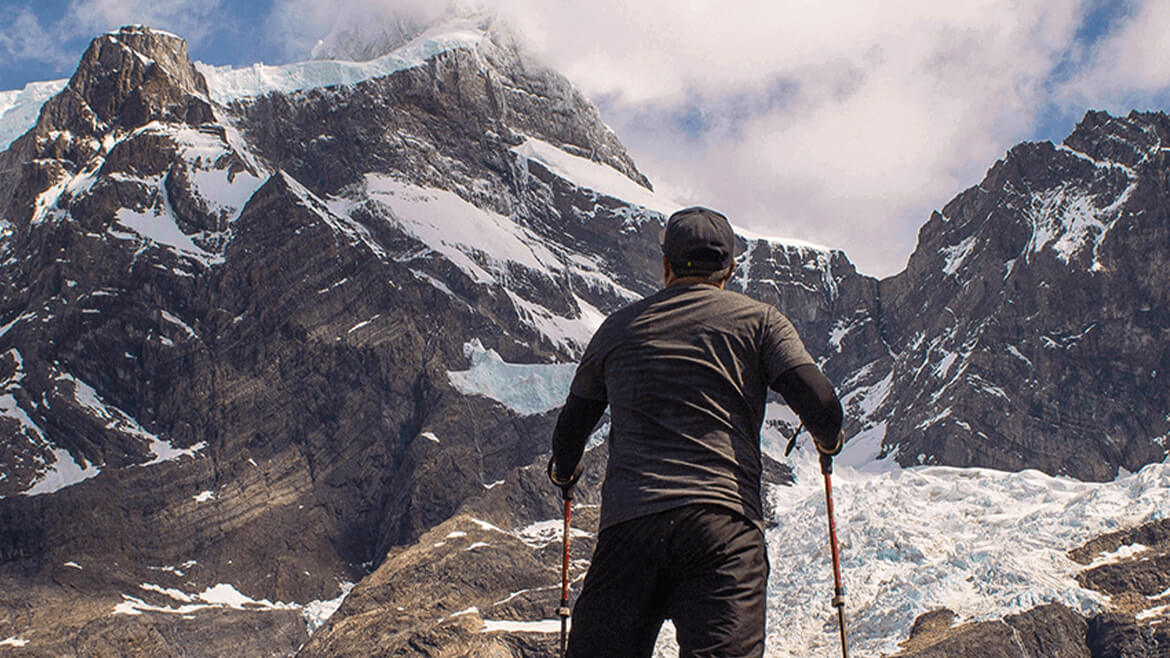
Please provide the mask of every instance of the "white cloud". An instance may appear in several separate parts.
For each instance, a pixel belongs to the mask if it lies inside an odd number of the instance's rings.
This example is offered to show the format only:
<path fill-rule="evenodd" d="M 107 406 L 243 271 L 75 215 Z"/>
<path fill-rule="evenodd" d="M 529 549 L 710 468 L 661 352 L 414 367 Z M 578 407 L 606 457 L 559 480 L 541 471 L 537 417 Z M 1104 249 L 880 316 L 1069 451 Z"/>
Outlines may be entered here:
<path fill-rule="evenodd" d="M 685 192 L 684 201 L 712 204 L 753 230 L 843 247 L 867 273 L 890 274 L 901 268 L 928 213 L 977 180 L 1008 147 L 1026 136 L 1044 99 L 1044 82 L 1072 40 L 1082 16 L 1082 2 L 990 0 L 974 3 L 836 1 L 813 3 L 799 1 L 726 3 L 600 0 L 551 8 L 539 0 L 498 0 L 538 54 L 602 104 L 608 120 L 652 179 Z M 690 125 L 677 119 L 690 114 Z"/>
<path fill-rule="evenodd" d="M 192 44 L 197 44 L 219 27 L 222 20 L 223 0 L 72 0 L 56 20 L 43 24 L 40 18 L 26 7 L 0 7 L 0 23 L 7 26 L 0 34 L 0 56 L 13 64 L 31 61 L 46 62 L 67 70 L 76 65 L 79 50 L 74 49 L 75 41 L 80 40 L 82 49 L 92 37 L 128 24 L 142 24 L 176 33 Z"/>
<path fill-rule="evenodd" d="M 1126 3 L 1130 11 L 1118 27 L 1092 50 L 1087 67 L 1060 89 L 1060 99 L 1068 105 L 1109 109 L 1115 112 L 1126 113 L 1137 106 L 1150 104 L 1154 98 L 1165 95 L 1170 85 L 1170 20 L 1170 2 L 1153 0 L 1145 3 Z"/>
<path fill-rule="evenodd" d="M 45 62 L 63 66 L 68 63 L 69 58 L 58 44 L 60 36 L 42 26 L 35 14 L 26 8 L 5 7 L 0 9 L 0 22 L 8 27 L 0 33 L 0 56 L 9 61 L 31 60 Z"/>
<path fill-rule="evenodd" d="M 223 6 L 222 0 L 72 0 L 62 20 L 68 26 L 73 35 L 92 36 L 129 24 L 142 24 L 176 33 L 191 43 L 198 43 L 219 27 Z"/>
<path fill-rule="evenodd" d="M 342 58 L 371 58 L 383 53 L 362 50 L 362 42 L 376 46 L 381 41 L 392 39 L 404 29 L 416 24 L 424 25 L 438 19 L 451 3 L 443 0 L 274 0 L 266 22 L 266 31 L 277 46 L 291 60 L 307 59 L 321 40 L 334 47 L 326 54 Z"/>

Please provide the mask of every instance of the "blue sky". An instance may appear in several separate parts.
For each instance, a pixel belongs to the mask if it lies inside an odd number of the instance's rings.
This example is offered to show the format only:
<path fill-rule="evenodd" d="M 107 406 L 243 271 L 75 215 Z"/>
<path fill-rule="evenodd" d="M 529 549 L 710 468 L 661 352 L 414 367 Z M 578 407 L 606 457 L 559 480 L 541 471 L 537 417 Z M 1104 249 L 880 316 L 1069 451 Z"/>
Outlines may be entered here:
<path fill-rule="evenodd" d="M 1170 108 L 1170 3 L 1166 0 L 985 0 L 941 4 L 935 0 L 821 0 L 741 0 L 731 12 L 718 0 L 592 0 L 588 3 L 507 0 L 3 0 L 0 11 L 0 89 L 16 89 L 31 81 L 68 77 L 92 37 L 125 24 L 142 23 L 184 36 L 193 59 L 216 65 L 278 64 L 305 59 L 318 39 L 337 41 L 347 34 L 371 35 L 398 17 L 430 18 L 446 4 L 478 4 L 505 16 L 532 54 L 567 76 L 593 100 L 656 187 L 681 202 L 713 205 L 750 231 L 844 248 L 864 272 L 885 276 L 901 269 L 928 214 L 977 181 L 1013 145 L 1024 140 L 1062 140 L 1089 107 L 1119 113 Z"/>
<path fill-rule="evenodd" d="M 152 26 L 171 30 L 188 39 L 192 57 L 213 64 L 243 65 L 258 61 L 281 63 L 292 58 L 278 41 L 265 35 L 263 29 L 273 8 L 270 1 L 213 2 L 216 20 L 200 21 L 202 27 L 195 36 L 187 33 L 192 21 L 149 11 L 141 11 L 130 3 L 124 3 L 125 9 L 89 14 L 83 8 L 86 4 L 111 6 L 119 3 L 80 3 L 75 0 L 4 0 L 0 5 L 0 24 L 12 25 L 22 15 L 33 15 L 47 38 L 55 40 L 54 44 L 45 44 L 43 38 L 32 39 L 26 44 L 14 44 L 0 36 L 0 54 L 4 55 L 0 71 L 0 89 L 16 89 L 31 81 L 68 77 L 73 71 L 80 56 L 96 34 L 117 28 L 128 22 L 146 22 Z"/>

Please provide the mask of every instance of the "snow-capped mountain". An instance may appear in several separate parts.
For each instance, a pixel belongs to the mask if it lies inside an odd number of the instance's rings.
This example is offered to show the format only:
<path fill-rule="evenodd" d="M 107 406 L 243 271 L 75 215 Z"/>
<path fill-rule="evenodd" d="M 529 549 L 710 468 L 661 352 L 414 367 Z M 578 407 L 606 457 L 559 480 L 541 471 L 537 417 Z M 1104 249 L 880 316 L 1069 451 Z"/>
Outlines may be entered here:
<path fill-rule="evenodd" d="M 551 428 L 581 348 L 606 314 L 658 287 L 658 231 L 676 203 L 658 196 L 595 108 L 565 78 L 528 59 L 507 31 L 481 16 L 457 14 L 434 26 L 401 26 L 366 62 L 335 59 L 237 69 L 192 64 L 178 36 L 133 26 L 94 39 L 71 80 L 0 93 L 0 135 L 14 135 L 0 168 L 0 651 L 57 654 L 547 655 L 553 645 L 559 504 L 542 475 Z M 775 304 L 792 319 L 846 401 L 851 441 L 839 464 L 839 508 L 853 636 L 861 656 L 904 650 L 961 654 L 962 642 L 1112 650 L 1163 647 L 1170 581 L 1151 565 L 1169 556 L 1167 434 L 1167 227 L 1162 136 L 1170 133 L 1165 115 L 1089 116 L 1062 146 L 1022 144 L 926 224 L 906 271 L 882 282 L 859 273 L 841 251 L 746 234 L 732 287 Z M 791 414 L 771 404 L 765 438 L 771 494 L 770 656 L 832 652 L 820 482 L 804 450 L 785 464 L 779 448 L 793 429 Z M 591 546 L 605 446 L 601 430 L 582 486 L 574 571 L 582 575 Z M 1063 629 L 1032 639 L 1027 624 Z M 981 622 L 1015 630 L 1002 639 Z"/>

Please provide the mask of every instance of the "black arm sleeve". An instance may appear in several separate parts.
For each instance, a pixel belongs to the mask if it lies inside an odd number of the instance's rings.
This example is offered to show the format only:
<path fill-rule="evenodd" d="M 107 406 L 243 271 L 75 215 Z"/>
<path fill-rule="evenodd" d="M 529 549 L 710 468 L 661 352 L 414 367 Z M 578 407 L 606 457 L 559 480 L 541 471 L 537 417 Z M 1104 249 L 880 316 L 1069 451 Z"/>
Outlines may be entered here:
<path fill-rule="evenodd" d="M 607 407 L 607 402 L 603 400 L 592 400 L 570 393 L 564 406 L 559 414 L 552 442 L 556 478 L 566 481 L 572 477 L 583 454 L 588 438 Z"/>
<path fill-rule="evenodd" d="M 795 412 L 812 435 L 821 451 L 828 454 L 837 454 L 843 446 L 840 432 L 843 420 L 843 410 L 830 382 L 814 364 L 804 364 L 791 369 L 783 373 L 772 383 L 771 388 L 782 396 L 791 409 Z"/>

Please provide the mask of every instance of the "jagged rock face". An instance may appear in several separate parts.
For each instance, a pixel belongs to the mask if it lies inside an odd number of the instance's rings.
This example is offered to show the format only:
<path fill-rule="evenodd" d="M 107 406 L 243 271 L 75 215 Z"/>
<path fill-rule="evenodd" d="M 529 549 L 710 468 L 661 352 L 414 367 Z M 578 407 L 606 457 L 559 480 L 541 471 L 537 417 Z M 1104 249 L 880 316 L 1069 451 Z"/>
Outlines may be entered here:
<path fill-rule="evenodd" d="M 79 67 L 63 91 L 46 102 L 33 129 L 13 143 L 7 152 L 0 154 L 0 211 L 8 221 L 27 221 L 35 209 L 30 207 L 35 196 L 45 190 L 50 183 L 77 172 L 108 148 L 108 140 L 154 121 L 185 123 L 195 125 L 214 121 L 205 80 L 188 59 L 185 41 L 177 37 L 139 27 L 128 27 L 94 40 L 83 56 Z"/>
<path fill-rule="evenodd" d="M 291 97 L 272 95 L 240 102 L 231 109 L 240 115 L 250 143 L 265 157 L 320 194 L 334 194 L 370 173 L 391 172 L 420 185 L 453 190 L 469 201 L 510 215 L 509 196 L 490 193 L 509 185 L 513 159 L 505 155 L 528 136 L 541 139 L 567 151 L 613 167 L 647 188 L 650 183 L 637 169 L 614 133 L 602 123 L 598 112 L 565 78 L 525 60 L 501 35 L 504 46 L 487 37 L 475 51 L 460 49 L 441 52 L 425 65 L 349 88 L 332 87 L 302 92 Z"/>
<path fill-rule="evenodd" d="M 41 120 L 60 130 L 71 130 L 83 134 L 110 126 L 131 129 L 155 120 L 199 124 L 213 119 L 205 80 L 189 61 L 185 41 L 175 36 L 138 27 L 128 27 L 95 40 L 83 56 L 77 72 L 70 80 L 64 92 L 46 104 Z"/>
<path fill-rule="evenodd" d="M 1160 144 L 1170 130 L 1166 115 L 1134 114 L 1124 119 L 1091 113 L 1060 148 L 1047 143 L 1019 145 L 991 169 L 982 183 L 958 196 L 924 226 L 906 271 L 881 283 L 882 321 L 897 356 L 887 408 L 886 450 L 897 450 L 899 462 L 989 466 L 1013 471 L 1029 467 L 1085 479 L 1109 479 L 1122 467 L 1132 470 L 1164 458 L 1167 421 L 1170 318 L 1165 288 L 1155 282 L 1165 275 L 1169 226 L 1164 182 L 1168 163 Z"/>

